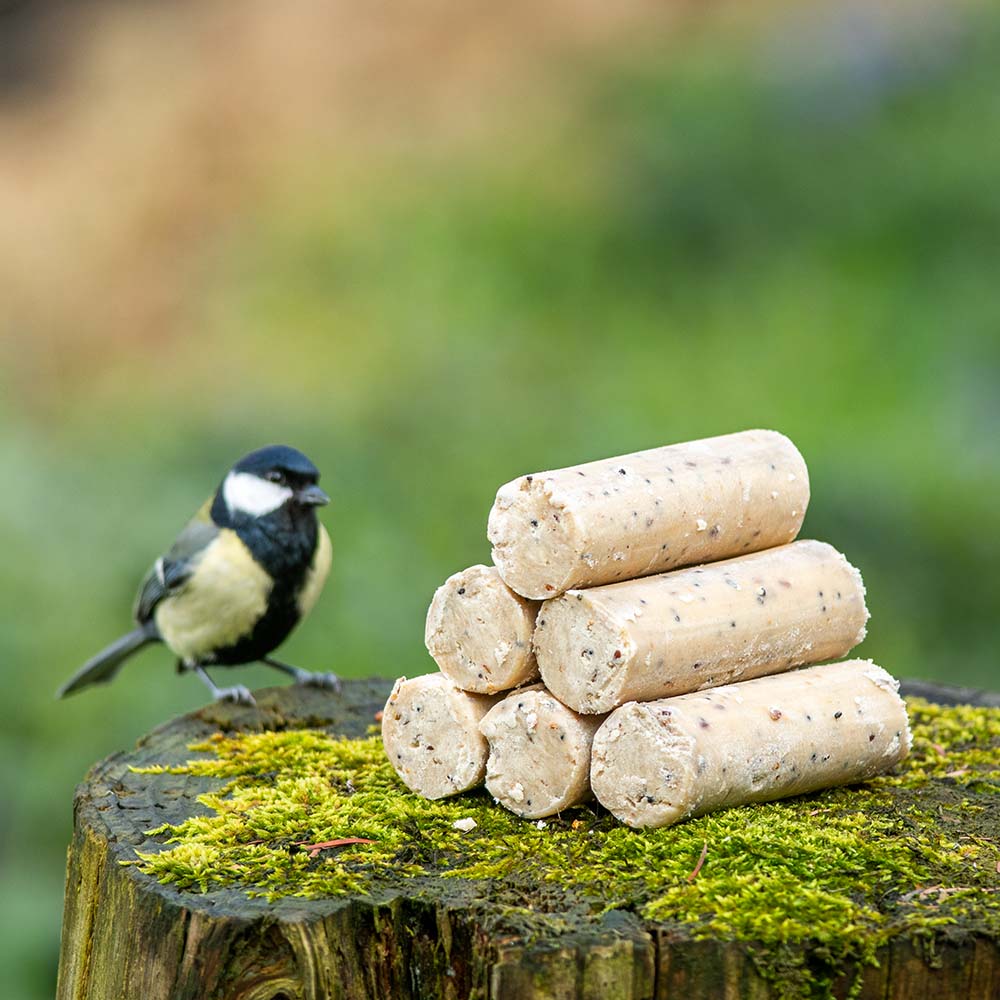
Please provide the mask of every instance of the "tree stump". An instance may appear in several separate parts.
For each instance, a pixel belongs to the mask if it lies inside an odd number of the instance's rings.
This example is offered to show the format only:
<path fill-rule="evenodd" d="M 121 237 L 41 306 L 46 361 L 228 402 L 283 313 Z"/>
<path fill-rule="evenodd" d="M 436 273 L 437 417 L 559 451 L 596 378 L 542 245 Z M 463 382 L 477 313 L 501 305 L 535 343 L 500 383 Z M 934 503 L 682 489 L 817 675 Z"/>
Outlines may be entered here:
<path fill-rule="evenodd" d="M 134 771 L 149 765 L 180 764 L 192 757 L 190 745 L 216 734 L 314 727 L 342 738 L 363 738 L 391 689 L 388 680 L 347 681 L 340 695 L 295 686 L 257 692 L 258 708 L 215 704 L 156 728 L 131 751 L 115 754 L 93 767 L 75 794 L 75 833 L 69 850 L 58 1000 L 288 1000 L 422 998 L 529 1000 L 540 997 L 639 1000 L 671 997 L 763 1000 L 794 995 L 916 1000 L 1000 997 L 1000 936 L 997 923 L 961 925 L 961 909 L 950 909 L 944 923 L 906 924 L 883 940 L 867 961 L 838 964 L 821 941 L 794 944 L 804 955 L 795 985 L 766 960 L 765 949 L 736 935 L 707 937 L 694 926 L 665 917 L 651 919 L 625 904 L 602 908 L 600 901 L 553 885 L 540 886 L 538 900 L 517 908 L 477 879 L 422 876 L 334 898 L 251 898 L 239 885 L 197 892 L 162 884 L 135 866 L 136 851 L 160 851 L 164 838 L 146 831 L 211 812 L 197 797 L 222 786 L 220 778 Z M 979 825 L 967 835 L 975 846 L 980 883 L 983 865 L 1000 865 L 1000 787 L 994 782 L 971 813 Z M 1000 696 L 916 684 L 912 690 L 941 703 L 957 701 L 1000 705 Z M 924 905 L 965 889 L 934 885 L 913 887 Z M 609 815 L 587 808 L 587 822 L 622 840 Z M 942 833 L 956 843 L 965 835 L 954 816 L 941 811 Z M 930 777 L 950 789 L 962 778 Z M 963 802 L 977 793 L 971 785 L 958 790 Z M 878 874 L 858 870 L 859 885 Z M 687 880 L 693 887 L 699 874 L 693 867 Z M 813 796 L 818 814 L 825 800 Z"/>

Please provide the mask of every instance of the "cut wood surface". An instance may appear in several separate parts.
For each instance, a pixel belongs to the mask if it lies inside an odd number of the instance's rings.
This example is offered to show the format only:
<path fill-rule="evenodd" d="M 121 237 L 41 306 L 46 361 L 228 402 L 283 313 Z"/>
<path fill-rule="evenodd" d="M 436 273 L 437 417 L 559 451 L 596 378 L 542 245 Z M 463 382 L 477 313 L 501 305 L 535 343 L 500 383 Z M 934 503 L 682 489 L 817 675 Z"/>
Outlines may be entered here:
<path fill-rule="evenodd" d="M 240 886 L 197 892 L 161 884 L 135 866 L 136 852 L 162 850 L 164 838 L 145 831 L 212 812 L 196 798 L 225 784 L 221 779 L 169 773 L 137 773 L 133 768 L 180 764 L 192 757 L 190 745 L 218 733 L 315 727 L 348 739 L 366 736 L 390 690 L 390 680 L 347 681 L 340 695 L 296 686 L 257 692 L 258 708 L 216 704 L 164 724 L 128 752 L 116 753 L 93 767 L 76 793 L 74 838 L 70 847 L 57 1000 L 270 1000 L 472 998 L 508 1000 L 548 997 L 638 1000 L 656 998 L 769 998 L 784 995 L 781 980 L 762 973 L 761 950 L 751 941 L 694 939 L 683 926 L 645 919 L 626 907 L 581 906 L 580 897 L 540 884 L 529 933 L 507 911 L 508 903 L 480 880 L 414 876 L 369 894 L 323 898 L 250 898 Z M 1000 998 L 1000 940 L 980 927 L 963 929 L 952 922 L 935 930 L 894 936 L 877 952 L 878 963 L 819 970 L 815 995 L 887 1000 Z M 914 683 L 902 691 L 940 702 L 1000 705 L 999 695 Z M 956 839 L 962 831 L 949 824 L 946 836 Z M 822 948 L 807 959 L 822 964 Z"/>

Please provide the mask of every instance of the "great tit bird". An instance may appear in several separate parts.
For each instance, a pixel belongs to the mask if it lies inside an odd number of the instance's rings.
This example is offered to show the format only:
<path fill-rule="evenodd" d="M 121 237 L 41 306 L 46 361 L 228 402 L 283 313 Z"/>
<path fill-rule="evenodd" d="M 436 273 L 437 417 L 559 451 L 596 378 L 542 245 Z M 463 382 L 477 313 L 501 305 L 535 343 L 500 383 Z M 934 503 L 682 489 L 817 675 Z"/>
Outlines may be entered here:
<path fill-rule="evenodd" d="M 61 698 L 93 683 L 110 682 L 127 658 L 150 643 L 163 642 L 178 658 L 178 670 L 195 672 L 208 686 L 216 699 L 254 704 L 253 698 L 246 686 L 216 687 L 205 668 L 260 661 L 291 675 L 297 683 L 337 688 L 340 683 L 334 674 L 313 674 L 269 657 L 315 604 L 331 566 L 331 542 L 315 512 L 330 499 L 318 485 L 319 471 L 305 455 L 289 446 L 268 446 L 245 455 L 229 470 L 213 497 L 205 503 L 164 556 L 158 558 L 140 588 L 133 611 L 137 627 L 91 658 L 57 691 Z"/>

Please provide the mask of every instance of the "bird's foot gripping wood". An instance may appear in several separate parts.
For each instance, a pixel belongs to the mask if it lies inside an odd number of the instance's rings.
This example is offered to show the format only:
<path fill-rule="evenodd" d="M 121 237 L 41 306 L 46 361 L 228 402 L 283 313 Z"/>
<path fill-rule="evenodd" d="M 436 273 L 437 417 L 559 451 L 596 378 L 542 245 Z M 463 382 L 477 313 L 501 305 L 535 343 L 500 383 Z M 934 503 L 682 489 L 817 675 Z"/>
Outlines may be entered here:
<path fill-rule="evenodd" d="M 320 688 L 339 692 L 342 687 L 342 683 L 339 677 L 335 674 L 331 672 L 316 673 L 304 670 L 300 670 L 295 679 L 296 683 L 301 685 Z"/>
<path fill-rule="evenodd" d="M 249 689 L 243 685 L 234 685 L 234 686 L 223 688 L 216 688 L 214 694 L 216 700 L 235 703 L 252 707 L 256 706 L 256 701 Z"/>
<path fill-rule="evenodd" d="M 230 687 L 220 688 L 212 680 L 202 666 L 196 664 L 192 669 L 209 688 L 214 699 L 218 701 L 235 703 L 252 707 L 256 706 L 255 698 L 247 687 L 243 685 L 235 685 Z"/>
<path fill-rule="evenodd" d="M 292 677 L 297 685 L 320 688 L 339 692 L 342 687 L 342 682 L 336 674 L 329 672 L 313 672 L 278 661 L 269 657 L 264 657 L 261 662 L 282 671 Z"/>

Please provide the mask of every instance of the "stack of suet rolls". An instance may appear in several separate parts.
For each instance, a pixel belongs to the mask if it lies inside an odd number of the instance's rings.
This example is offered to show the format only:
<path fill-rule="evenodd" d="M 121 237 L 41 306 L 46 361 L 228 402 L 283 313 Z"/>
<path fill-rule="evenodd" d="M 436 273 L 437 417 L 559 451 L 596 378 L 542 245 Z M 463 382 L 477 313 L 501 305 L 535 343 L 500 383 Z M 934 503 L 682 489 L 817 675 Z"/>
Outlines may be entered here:
<path fill-rule="evenodd" d="M 522 817 L 541 820 L 595 796 L 618 818 L 632 826 L 663 826 L 719 807 L 777 798 L 868 778 L 891 768 L 909 752 L 909 730 L 895 680 L 870 661 L 825 662 L 843 657 L 864 638 L 868 616 L 861 574 L 832 545 L 797 538 L 810 496 L 807 465 L 791 440 L 774 431 L 752 430 L 520 477 L 500 488 L 488 521 L 494 566 L 476 565 L 455 574 L 436 591 L 428 613 L 425 640 L 440 672 L 396 682 L 382 716 L 386 755 L 407 787 L 432 799 L 453 795 L 484 784 L 498 802 Z"/>

